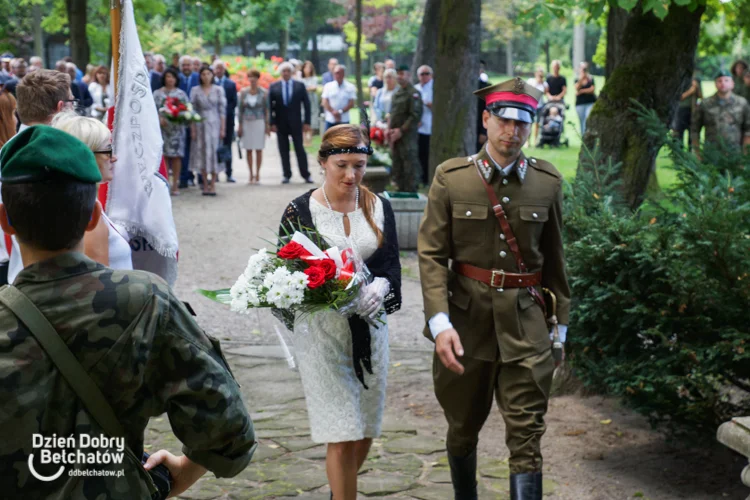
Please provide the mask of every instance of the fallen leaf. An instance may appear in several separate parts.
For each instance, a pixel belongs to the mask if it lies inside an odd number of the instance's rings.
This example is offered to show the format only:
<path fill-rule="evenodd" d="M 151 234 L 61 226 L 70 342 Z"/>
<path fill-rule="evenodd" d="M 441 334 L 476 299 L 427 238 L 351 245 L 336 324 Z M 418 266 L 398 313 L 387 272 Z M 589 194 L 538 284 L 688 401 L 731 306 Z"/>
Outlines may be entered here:
<path fill-rule="evenodd" d="M 396 362 L 398 363 L 395 363 L 391 366 L 395 367 L 399 367 L 403 364 L 400 362 Z"/>
<path fill-rule="evenodd" d="M 651 225 L 655 224 L 657 222 L 657 218 L 655 217 L 651 219 L 649 223 Z"/>
<path fill-rule="evenodd" d="M 611 419 L 600 420 L 600 424 L 605 425 L 610 425 L 612 423 L 612 419 Z"/>
<path fill-rule="evenodd" d="M 268 447 L 272 449 L 278 449 L 279 447 L 279 445 L 273 444 L 269 444 Z"/>
<path fill-rule="evenodd" d="M 572 437 L 579 436 L 587 433 L 586 432 L 585 430 L 577 429 L 576 430 L 568 431 L 563 434 L 566 436 L 570 436 Z"/>

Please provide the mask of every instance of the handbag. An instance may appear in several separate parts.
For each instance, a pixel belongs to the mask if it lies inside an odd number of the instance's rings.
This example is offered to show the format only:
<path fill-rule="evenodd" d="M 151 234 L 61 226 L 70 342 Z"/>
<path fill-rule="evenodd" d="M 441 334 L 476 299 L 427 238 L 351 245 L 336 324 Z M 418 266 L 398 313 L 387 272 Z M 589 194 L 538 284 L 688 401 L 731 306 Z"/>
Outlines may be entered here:
<path fill-rule="evenodd" d="M 96 384 L 60 337 L 51 323 L 28 297 L 12 284 L 0 289 L 0 301 L 12 311 L 20 321 L 24 323 L 84 405 L 88 412 L 106 434 L 111 437 L 125 437 L 125 432 L 114 411 Z M 149 455 L 145 451 L 140 461 L 131 449 L 125 445 L 125 456 L 135 467 L 148 487 L 152 500 L 166 499 L 170 492 L 173 481 L 167 467 L 161 463 L 148 472 L 142 467 Z"/>
<path fill-rule="evenodd" d="M 231 147 L 223 144 L 218 147 L 217 152 L 218 163 L 224 163 L 232 161 L 232 154 Z"/>

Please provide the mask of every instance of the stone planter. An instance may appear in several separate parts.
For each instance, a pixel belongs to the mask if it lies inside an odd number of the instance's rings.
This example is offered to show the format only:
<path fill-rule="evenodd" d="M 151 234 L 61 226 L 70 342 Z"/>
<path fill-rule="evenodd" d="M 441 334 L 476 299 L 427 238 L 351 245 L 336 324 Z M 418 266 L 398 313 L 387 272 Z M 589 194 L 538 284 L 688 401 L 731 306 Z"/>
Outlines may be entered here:
<path fill-rule="evenodd" d="M 720 426 L 717 432 L 717 440 L 721 443 L 733 450 L 750 459 L 750 417 L 736 417 Z M 741 479 L 744 485 L 750 487 L 750 464 L 744 468 L 741 475 Z M 749 495 L 746 500 L 750 500 Z"/>
<path fill-rule="evenodd" d="M 427 197 L 420 193 L 390 193 L 386 192 L 382 195 L 391 202 L 395 217 L 396 227 L 400 250 L 417 250 L 417 245 L 418 231 L 427 202 Z"/>
<path fill-rule="evenodd" d="M 390 181 L 390 174 L 388 168 L 384 166 L 368 166 L 362 182 L 368 188 L 375 193 L 381 193 L 385 191 Z"/>

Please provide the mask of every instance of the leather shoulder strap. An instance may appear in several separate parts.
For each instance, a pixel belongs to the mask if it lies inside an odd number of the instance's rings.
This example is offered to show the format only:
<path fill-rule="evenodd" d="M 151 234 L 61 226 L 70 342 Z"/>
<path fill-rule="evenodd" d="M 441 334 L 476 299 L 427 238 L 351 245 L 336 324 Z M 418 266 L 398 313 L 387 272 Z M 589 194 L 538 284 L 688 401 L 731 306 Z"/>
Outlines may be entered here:
<path fill-rule="evenodd" d="M 112 437 L 124 437 L 124 430 L 112 408 L 98 387 L 58 334 L 50 322 L 27 296 L 12 284 L 0 290 L 0 301 L 5 305 L 23 322 L 45 351 L 60 372 L 83 403 L 89 413 L 107 434 Z"/>
<path fill-rule="evenodd" d="M 474 162 L 478 174 L 484 186 L 496 217 L 506 239 L 505 240 L 514 256 L 518 267 L 521 273 L 526 273 L 527 269 L 522 256 L 512 229 L 508 221 L 504 210 L 491 186 L 487 183 L 477 162 L 478 160 L 474 158 Z"/>
<path fill-rule="evenodd" d="M 493 211 L 505 236 L 505 240 L 514 256 L 518 267 L 521 273 L 528 273 L 528 271 L 519 248 L 517 241 L 503 208 L 491 186 L 486 181 L 478 164 L 476 157 L 473 160 L 478 174 L 484 186 L 493 208 Z M 540 306 L 546 319 L 546 305 L 543 297 L 537 288 L 531 286 L 526 289 Z"/>

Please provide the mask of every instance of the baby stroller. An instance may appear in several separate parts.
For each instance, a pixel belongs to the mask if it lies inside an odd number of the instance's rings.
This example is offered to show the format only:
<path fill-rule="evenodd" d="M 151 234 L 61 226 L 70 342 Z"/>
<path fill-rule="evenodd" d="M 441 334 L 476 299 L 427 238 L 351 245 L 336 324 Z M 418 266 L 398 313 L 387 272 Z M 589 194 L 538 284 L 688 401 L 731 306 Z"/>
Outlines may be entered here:
<path fill-rule="evenodd" d="M 541 130 L 540 139 L 536 147 L 542 147 L 546 145 L 553 147 L 558 147 L 563 146 L 568 147 L 569 143 L 568 139 L 563 137 L 564 130 L 565 116 L 567 106 L 562 102 L 556 101 L 552 101 L 546 103 L 539 112 L 540 116 L 540 126 Z M 558 110 L 559 121 L 550 115 L 553 108 Z"/>

